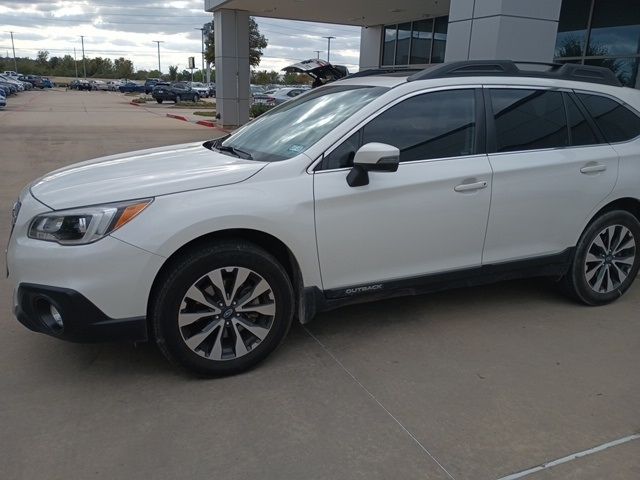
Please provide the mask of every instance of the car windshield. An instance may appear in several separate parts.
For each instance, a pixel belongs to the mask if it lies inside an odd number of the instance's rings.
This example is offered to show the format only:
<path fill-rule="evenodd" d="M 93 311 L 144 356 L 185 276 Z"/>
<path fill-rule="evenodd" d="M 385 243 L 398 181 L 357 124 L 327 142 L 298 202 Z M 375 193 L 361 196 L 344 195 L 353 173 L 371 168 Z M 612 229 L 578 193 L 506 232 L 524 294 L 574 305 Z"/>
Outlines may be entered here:
<path fill-rule="evenodd" d="M 379 87 L 344 85 L 330 85 L 299 96 L 264 114 L 238 131 L 222 143 L 223 147 L 240 152 L 247 152 L 254 160 L 271 162 L 288 159 L 302 153 L 356 112 L 389 89 L 385 87 Z"/>

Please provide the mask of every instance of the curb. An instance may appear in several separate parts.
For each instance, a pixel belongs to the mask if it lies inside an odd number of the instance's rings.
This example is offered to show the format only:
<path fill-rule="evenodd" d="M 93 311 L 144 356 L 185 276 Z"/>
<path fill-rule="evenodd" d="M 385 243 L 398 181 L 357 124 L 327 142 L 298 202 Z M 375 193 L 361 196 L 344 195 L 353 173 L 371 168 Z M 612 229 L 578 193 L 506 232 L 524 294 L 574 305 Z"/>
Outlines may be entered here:
<path fill-rule="evenodd" d="M 166 116 L 167 117 L 172 118 L 183 121 L 187 121 L 188 123 L 188 119 L 185 117 L 184 116 L 167 113 Z"/>
<path fill-rule="evenodd" d="M 165 113 L 166 118 L 171 118 L 206 127 L 215 129 L 227 134 L 233 133 L 233 130 L 229 130 L 218 126 L 215 122 L 207 120 L 201 120 L 193 121 L 182 115 L 178 115 L 169 113 Z M 139 107 L 144 107 L 144 104 L 129 102 L 129 104 Z M 150 113 L 155 113 L 151 111 L 145 108 L 146 111 Z"/>

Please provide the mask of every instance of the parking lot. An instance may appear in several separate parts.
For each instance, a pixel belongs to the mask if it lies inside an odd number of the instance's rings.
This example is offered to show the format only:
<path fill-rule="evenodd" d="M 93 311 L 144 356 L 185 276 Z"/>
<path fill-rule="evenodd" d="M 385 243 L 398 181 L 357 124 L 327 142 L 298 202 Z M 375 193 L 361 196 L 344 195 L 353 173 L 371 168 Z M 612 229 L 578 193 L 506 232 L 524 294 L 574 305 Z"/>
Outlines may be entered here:
<path fill-rule="evenodd" d="M 568 301 L 547 280 L 528 280 L 349 307 L 322 314 L 306 327 L 295 326 L 279 351 L 253 371 L 233 378 L 198 380 L 172 368 L 153 345 L 84 345 L 65 343 L 28 331 L 13 319 L 10 288 L 4 277 L 0 282 L 0 479 L 106 479 L 129 478 L 172 479 L 208 478 L 243 479 L 417 479 L 494 480 L 640 432 L 640 282 L 621 299 L 607 307 L 587 308 Z M 208 139 L 222 134 L 216 130 L 172 119 L 128 103 L 127 97 L 112 92 L 69 92 L 56 90 L 20 93 L 0 115 L 0 209 L 5 212 L 0 223 L 0 238 L 8 238 L 8 211 L 23 185 L 47 171 L 81 160 L 141 148 Z M 529 479 L 627 480 L 640 478 L 640 439 L 632 441 L 525 476 Z"/>

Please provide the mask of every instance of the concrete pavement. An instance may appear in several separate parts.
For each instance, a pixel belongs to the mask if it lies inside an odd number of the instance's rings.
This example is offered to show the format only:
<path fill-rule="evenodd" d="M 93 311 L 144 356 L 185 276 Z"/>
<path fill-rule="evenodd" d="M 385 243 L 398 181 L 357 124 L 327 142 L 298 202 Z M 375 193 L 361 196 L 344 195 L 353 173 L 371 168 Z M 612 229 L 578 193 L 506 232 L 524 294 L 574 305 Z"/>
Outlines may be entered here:
<path fill-rule="evenodd" d="M 515 282 L 349 307 L 323 314 L 305 328 L 295 327 L 281 349 L 259 368 L 238 377 L 199 381 L 174 370 L 152 345 L 81 345 L 64 343 L 26 330 L 12 318 L 10 285 L 2 278 L 0 290 L 0 477 L 7 480 L 112 478 L 193 479 L 202 477 L 236 479 L 422 479 L 491 480 L 637 432 L 640 428 L 640 283 L 623 298 L 608 307 L 588 308 L 569 302 L 543 280 Z M 158 116 L 128 104 L 128 97 L 102 92 L 44 92 L 27 92 L 10 99 L 10 107 L 0 114 L 0 210 L 6 212 L 24 184 L 49 170 L 84 159 L 140 148 L 207 139 L 220 134 L 210 129 Z M 634 441 L 524 478 L 530 479 L 633 480 L 640 478 L 640 441 Z M 8 236 L 7 220 L 0 222 L 0 239 Z"/>

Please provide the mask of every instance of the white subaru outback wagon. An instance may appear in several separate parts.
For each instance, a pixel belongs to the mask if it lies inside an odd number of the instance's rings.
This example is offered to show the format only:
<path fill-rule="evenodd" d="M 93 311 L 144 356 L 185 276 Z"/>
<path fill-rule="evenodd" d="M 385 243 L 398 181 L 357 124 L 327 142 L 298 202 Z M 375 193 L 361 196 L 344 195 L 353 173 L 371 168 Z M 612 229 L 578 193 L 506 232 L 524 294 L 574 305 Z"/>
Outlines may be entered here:
<path fill-rule="evenodd" d="M 525 276 L 547 276 L 559 280 L 564 289 L 586 305 L 603 305 L 616 299 L 630 287 L 640 268 L 640 91 L 622 87 L 610 70 L 578 65 L 525 65 L 507 61 L 445 63 L 413 74 L 365 72 L 308 92 L 268 112 L 228 137 L 206 142 L 151 149 L 92 160 L 52 172 L 26 187 L 15 206 L 7 257 L 8 275 L 15 286 L 14 301 L 16 318 L 32 330 L 70 341 L 155 340 L 168 359 L 201 374 L 220 375 L 240 372 L 260 362 L 282 342 L 294 318 L 307 323 L 316 313 L 350 303 Z"/>

